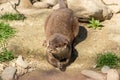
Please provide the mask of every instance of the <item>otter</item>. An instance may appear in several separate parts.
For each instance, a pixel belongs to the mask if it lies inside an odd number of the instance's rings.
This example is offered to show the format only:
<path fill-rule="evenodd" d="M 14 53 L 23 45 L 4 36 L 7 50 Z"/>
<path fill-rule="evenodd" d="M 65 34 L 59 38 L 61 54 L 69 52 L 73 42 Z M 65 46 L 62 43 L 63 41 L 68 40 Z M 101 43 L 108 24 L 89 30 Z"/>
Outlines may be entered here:
<path fill-rule="evenodd" d="M 68 8 L 64 1 L 62 0 L 58 0 L 59 2 L 59 4 L 60 8 L 51 13 L 47 18 L 45 24 L 44 28 L 46 37 L 45 43 L 46 45 L 46 57 L 48 62 L 52 65 L 60 69 L 61 69 L 65 66 L 68 65 L 72 54 L 72 47 L 73 41 L 77 35 L 79 31 L 79 26 L 77 16 L 76 18 L 72 10 Z"/>

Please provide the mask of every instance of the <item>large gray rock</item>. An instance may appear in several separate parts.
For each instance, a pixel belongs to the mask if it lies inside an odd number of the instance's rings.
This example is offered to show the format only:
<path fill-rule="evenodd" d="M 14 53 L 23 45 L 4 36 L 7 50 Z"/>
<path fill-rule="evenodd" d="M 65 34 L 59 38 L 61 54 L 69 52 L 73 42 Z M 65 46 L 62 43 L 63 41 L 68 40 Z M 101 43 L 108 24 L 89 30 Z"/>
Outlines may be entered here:
<path fill-rule="evenodd" d="M 5 69 L 2 74 L 1 77 L 3 80 L 14 80 L 15 77 L 16 69 L 15 67 L 9 67 L 5 68 Z"/>
<path fill-rule="evenodd" d="M 96 18 L 94 19 L 103 20 L 110 19 L 112 15 L 112 14 L 111 10 L 104 5 L 101 1 L 97 0 L 67 0 L 67 1 L 69 8 L 70 8 L 74 11 L 76 16 L 80 18 L 80 19 L 84 21 L 87 21 L 92 17 Z"/>

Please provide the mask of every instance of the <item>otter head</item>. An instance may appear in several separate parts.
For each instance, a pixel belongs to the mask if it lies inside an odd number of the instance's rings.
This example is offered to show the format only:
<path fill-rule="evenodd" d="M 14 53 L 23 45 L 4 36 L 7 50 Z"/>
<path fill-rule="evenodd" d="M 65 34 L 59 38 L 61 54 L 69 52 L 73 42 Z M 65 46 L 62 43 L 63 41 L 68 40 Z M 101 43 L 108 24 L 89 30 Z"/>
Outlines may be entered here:
<path fill-rule="evenodd" d="M 49 39 L 47 47 L 47 53 L 51 53 L 54 57 L 60 61 L 61 61 L 67 57 L 69 53 L 70 55 L 71 51 L 71 45 L 65 36 L 64 36 L 60 34 L 56 34 L 54 35 Z"/>

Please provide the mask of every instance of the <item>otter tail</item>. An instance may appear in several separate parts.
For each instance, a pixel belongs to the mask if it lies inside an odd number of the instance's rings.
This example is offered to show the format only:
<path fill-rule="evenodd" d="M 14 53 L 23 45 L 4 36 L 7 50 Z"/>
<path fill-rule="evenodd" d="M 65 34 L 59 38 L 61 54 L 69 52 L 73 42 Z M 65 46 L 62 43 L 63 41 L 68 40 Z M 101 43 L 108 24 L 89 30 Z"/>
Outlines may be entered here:
<path fill-rule="evenodd" d="M 59 7 L 62 8 L 68 8 L 66 2 L 65 4 L 64 0 L 58 0 L 59 4 Z"/>

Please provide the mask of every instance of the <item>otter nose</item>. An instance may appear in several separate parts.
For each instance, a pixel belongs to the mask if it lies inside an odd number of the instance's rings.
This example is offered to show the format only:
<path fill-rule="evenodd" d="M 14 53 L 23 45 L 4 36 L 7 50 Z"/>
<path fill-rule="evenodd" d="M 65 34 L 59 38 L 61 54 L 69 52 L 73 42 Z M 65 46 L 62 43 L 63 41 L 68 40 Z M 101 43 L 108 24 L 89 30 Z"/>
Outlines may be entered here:
<path fill-rule="evenodd" d="M 52 53 L 56 50 L 50 48 L 49 47 L 48 52 Z"/>
<path fill-rule="evenodd" d="M 49 51 L 51 52 L 57 50 L 53 47 L 50 47 L 49 45 L 48 50 Z"/>
<path fill-rule="evenodd" d="M 54 51 L 52 50 L 54 49 L 49 49 L 50 52 Z"/>

